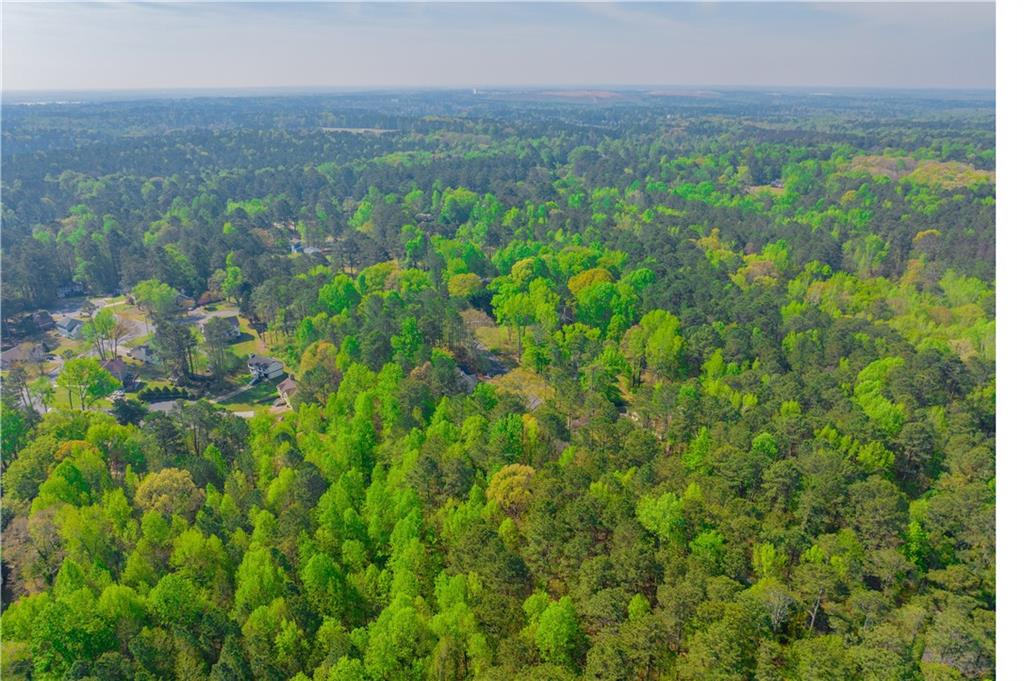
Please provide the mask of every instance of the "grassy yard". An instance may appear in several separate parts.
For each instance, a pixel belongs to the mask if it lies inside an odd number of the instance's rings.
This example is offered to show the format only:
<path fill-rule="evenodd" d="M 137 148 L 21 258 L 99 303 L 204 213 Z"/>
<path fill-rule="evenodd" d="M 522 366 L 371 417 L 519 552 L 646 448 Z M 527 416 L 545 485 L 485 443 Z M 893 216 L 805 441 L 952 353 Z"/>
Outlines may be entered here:
<path fill-rule="evenodd" d="M 271 413 L 270 405 L 266 404 L 258 405 L 230 405 L 226 407 L 228 411 L 237 416 L 244 418 Z"/>
<path fill-rule="evenodd" d="M 84 340 L 67 338 L 58 334 L 53 334 L 51 337 L 57 341 L 57 347 L 50 351 L 50 354 L 58 355 L 63 357 L 67 352 L 71 352 L 73 357 L 80 356 L 90 350 L 90 344 Z"/>
<path fill-rule="evenodd" d="M 493 353 L 510 357 L 514 357 L 518 355 L 517 339 L 515 333 L 510 334 L 508 330 L 497 326 L 487 313 L 471 308 L 462 312 L 463 319 L 467 327 L 481 344 Z"/>
<path fill-rule="evenodd" d="M 157 364 L 146 364 L 133 360 L 125 361 L 141 381 L 145 382 L 147 387 L 158 385 L 165 383 L 169 383 L 166 379 L 166 375 L 161 367 Z"/>
<path fill-rule="evenodd" d="M 475 336 L 487 349 L 494 353 L 508 357 L 515 357 L 518 353 L 517 341 L 515 333 L 509 334 L 508 330 L 496 326 L 488 327 L 480 326 L 475 331 Z"/>
<path fill-rule="evenodd" d="M 278 395 L 276 388 L 277 384 L 284 380 L 284 375 L 275 379 L 265 380 L 247 389 L 220 403 L 222 405 L 229 408 L 233 406 L 244 406 L 248 408 L 263 403 L 271 403 L 277 399 Z"/>
<path fill-rule="evenodd" d="M 177 387 L 174 383 L 161 375 L 158 375 L 153 378 L 145 379 L 141 381 L 144 385 L 144 389 L 169 388 L 173 388 Z"/>
<path fill-rule="evenodd" d="M 258 335 L 246 318 L 239 317 L 240 324 L 241 338 L 239 342 L 232 344 L 231 348 L 234 353 L 242 359 L 246 359 L 249 354 L 267 354 L 267 349 L 264 343 L 260 340 Z"/>
<path fill-rule="evenodd" d="M 68 396 L 68 392 L 55 386 L 52 400 L 48 404 L 51 409 L 65 409 L 80 410 L 81 406 L 77 395 L 72 396 L 73 406 L 69 401 Z M 87 405 L 87 409 L 107 411 L 112 407 L 112 401 L 109 397 L 99 399 Z"/>
<path fill-rule="evenodd" d="M 150 334 L 137 337 L 123 343 L 120 347 L 132 348 L 151 343 L 153 339 L 153 335 L 151 332 Z"/>
<path fill-rule="evenodd" d="M 47 353 L 62 359 L 51 361 L 48 360 L 43 363 L 44 370 L 48 373 L 55 370 L 57 367 L 62 365 L 62 360 L 79 357 L 86 353 L 90 350 L 90 344 L 84 341 L 67 338 L 53 332 L 49 337 L 58 345 Z"/>
<path fill-rule="evenodd" d="M 248 358 L 249 354 L 266 354 L 266 350 L 264 345 L 258 338 L 254 332 L 249 332 L 243 331 L 242 336 L 240 341 L 231 345 L 231 350 L 235 355 L 244 360 Z"/>
<path fill-rule="evenodd" d="M 54 391 L 52 399 L 48 404 L 52 409 L 67 409 L 72 408 L 69 400 L 68 391 L 54 387 Z M 73 397 L 75 410 L 79 407 L 77 397 Z"/>

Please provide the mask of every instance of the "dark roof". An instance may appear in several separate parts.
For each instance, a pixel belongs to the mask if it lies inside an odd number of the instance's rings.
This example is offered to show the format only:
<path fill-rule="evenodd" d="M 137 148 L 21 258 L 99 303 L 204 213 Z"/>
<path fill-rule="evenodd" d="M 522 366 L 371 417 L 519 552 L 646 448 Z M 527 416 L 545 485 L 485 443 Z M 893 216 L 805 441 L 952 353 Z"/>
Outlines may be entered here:
<path fill-rule="evenodd" d="M 45 351 L 40 344 L 25 344 L 2 352 L 4 362 L 11 363 L 18 362 L 31 361 L 34 359 L 40 359 L 45 355 Z"/>
<path fill-rule="evenodd" d="M 246 363 L 250 366 L 267 366 L 273 363 L 283 364 L 280 360 L 270 357 L 251 355 Z"/>
<path fill-rule="evenodd" d="M 122 378 L 129 373 L 128 366 L 119 358 L 113 358 L 115 359 L 108 360 L 102 363 L 102 367 L 117 378 L 121 379 Z"/>
<path fill-rule="evenodd" d="M 45 310 L 33 312 L 31 318 L 33 323 L 41 330 L 46 330 L 51 328 L 55 325 L 55 321 L 51 315 Z"/>

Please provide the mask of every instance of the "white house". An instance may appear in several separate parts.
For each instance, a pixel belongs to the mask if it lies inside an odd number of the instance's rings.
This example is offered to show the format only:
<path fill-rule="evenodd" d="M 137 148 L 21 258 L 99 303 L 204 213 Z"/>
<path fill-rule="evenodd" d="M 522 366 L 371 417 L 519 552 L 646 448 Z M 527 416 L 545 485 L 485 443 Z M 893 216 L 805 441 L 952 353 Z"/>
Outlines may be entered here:
<path fill-rule="evenodd" d="M 284 372 L 284 366 L 282 362 L 274 358 L 261 356 L 250 354 L 247 364 L 247 366 L 254 379 L 271 379 L 281 376 Z"/>
<path fill-rule="evenodd" d="M 144 344 L 130 349 L 127 354 L 130 358 L 149 364 L 155 362 L 155 354 L 148 345 Z"/>

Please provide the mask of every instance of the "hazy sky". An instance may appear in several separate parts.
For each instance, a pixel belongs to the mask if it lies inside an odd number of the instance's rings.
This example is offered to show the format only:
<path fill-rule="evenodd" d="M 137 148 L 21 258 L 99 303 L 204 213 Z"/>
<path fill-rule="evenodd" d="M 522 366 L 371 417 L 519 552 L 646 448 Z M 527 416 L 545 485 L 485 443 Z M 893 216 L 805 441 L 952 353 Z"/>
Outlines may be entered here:
<path fill-rule="evenodd" d="M 995 11 L 992 3 L 681 3 L 385 3 L 359 4 L 279 2 L 181 3 L 48 3 L 3 1 L 3 90 L 36 90 L 313 86 L 363 87 L 384 86 L 592 85 L 601 84 L 640 85 L 868 86 L 934 88 L 995 88 Z"/>

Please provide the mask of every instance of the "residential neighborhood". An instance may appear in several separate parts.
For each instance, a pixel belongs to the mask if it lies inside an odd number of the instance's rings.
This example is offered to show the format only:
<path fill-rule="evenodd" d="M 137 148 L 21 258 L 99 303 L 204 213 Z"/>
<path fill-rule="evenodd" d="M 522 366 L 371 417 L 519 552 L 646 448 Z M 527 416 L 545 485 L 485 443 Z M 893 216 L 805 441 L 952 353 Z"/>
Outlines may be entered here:
<path fill-rule="evenodd" d="M 116 383 L 116 390 L 110 398 L 141 402 L 157 412 L 170 408 L 176 400 L 206 398 L 246 418 L 262 410 L 275 411 L 291 408 L 291 400 L 298 388 L 294 378 L 286 377 L 286 362 L 269 351 L 261 336 L 266 326 L 242 316 L 236 305 L 225 302 L 219 296 L 203 295 L 208 304 L 196 307 L 193 299 L 178 292 L 173 297 L 183 323 L 193 338 L 195 365 L 188 376 L 175 375 L 174 368 L 162 357 L 153 321 L 149 318 L 143 304 L 130 295 L 86 298 L 77 286 L 70 284 L 62 287 L 58 306 L 49 310 L 37 310 L 14 319 L 5 319 L 4 347 L 0 353 L 0 363 L 5 373 L 22 366 L 31 380 L 41 375 L 54 386 L 66 363 L 74 358 L 95 358 Z M 106 315 L 115 328 L 116 343 L 97 341 L 91 328 L 98 315 Z M 54 406 L 65 406 L 66 396 L 60 391 L 54 391 Z"/>

